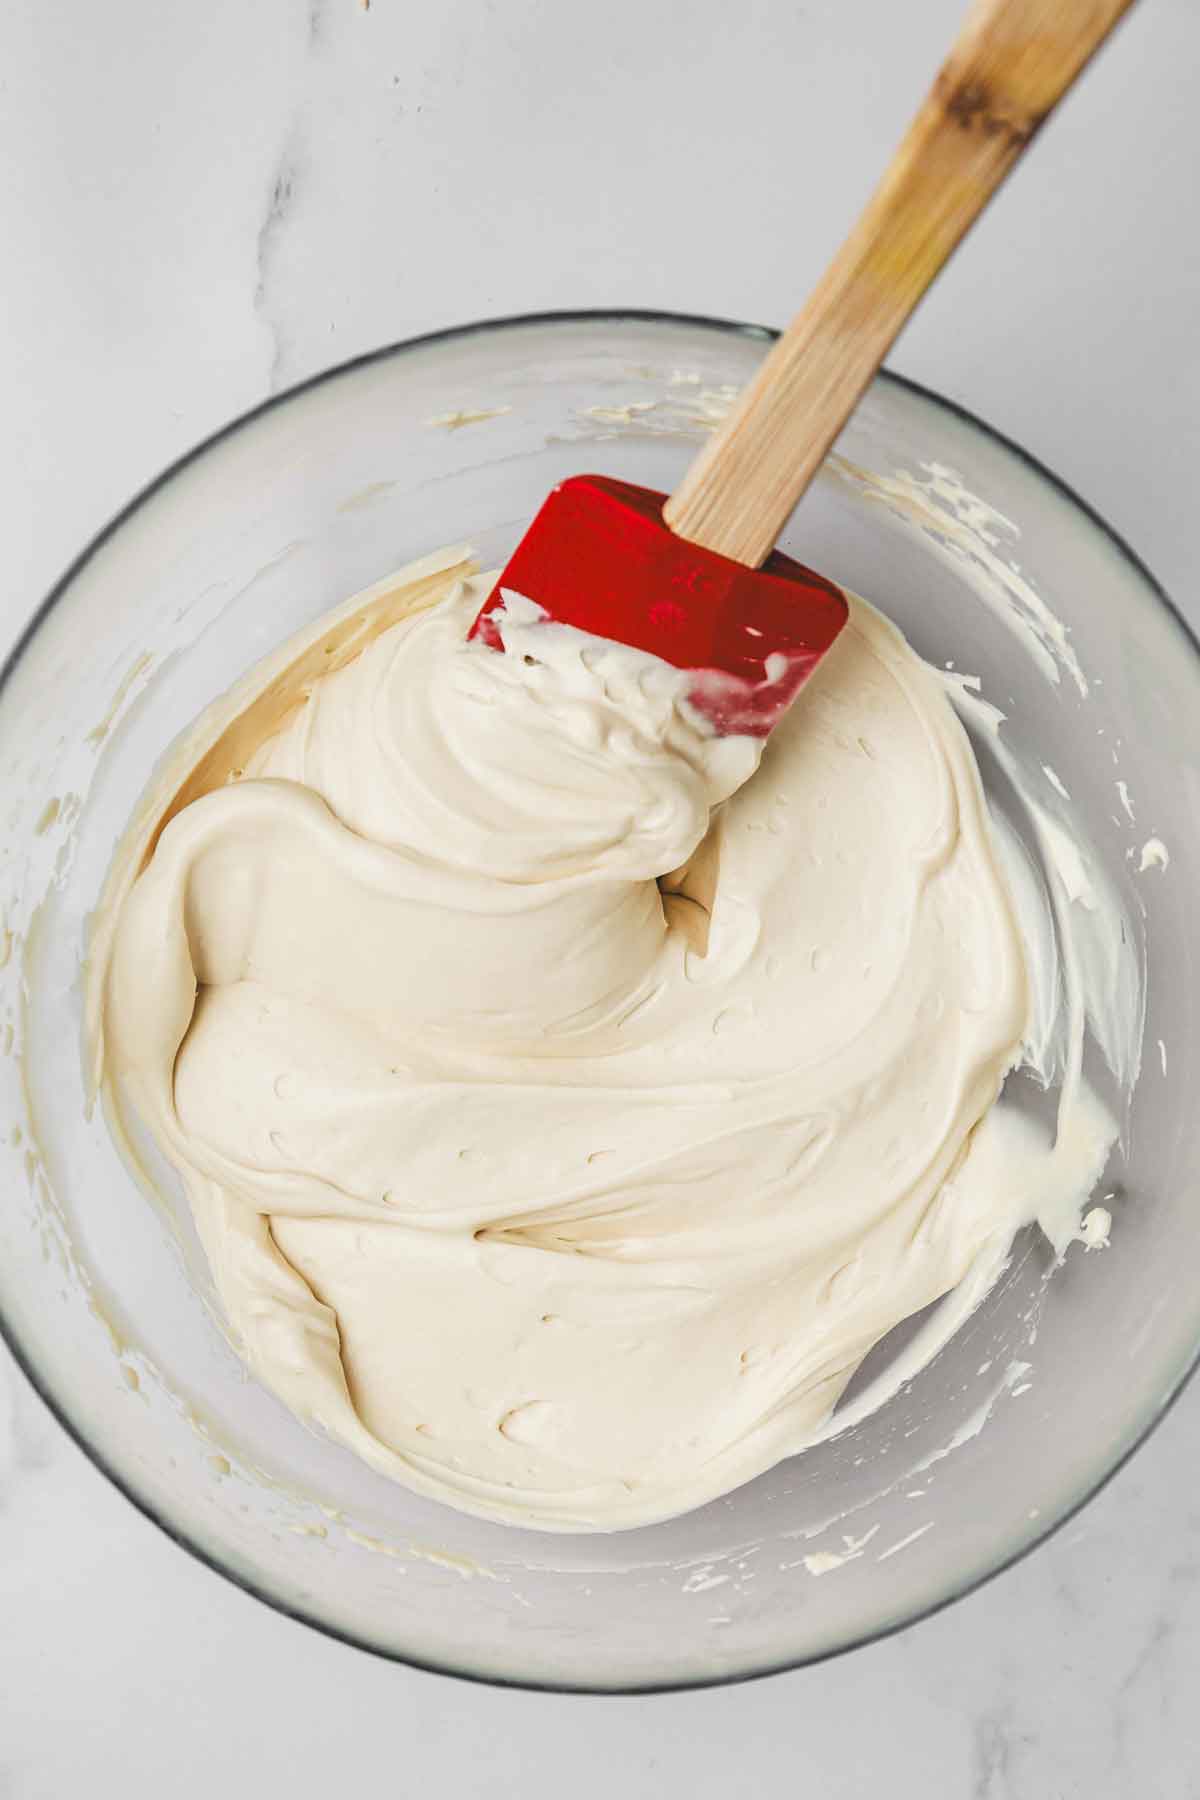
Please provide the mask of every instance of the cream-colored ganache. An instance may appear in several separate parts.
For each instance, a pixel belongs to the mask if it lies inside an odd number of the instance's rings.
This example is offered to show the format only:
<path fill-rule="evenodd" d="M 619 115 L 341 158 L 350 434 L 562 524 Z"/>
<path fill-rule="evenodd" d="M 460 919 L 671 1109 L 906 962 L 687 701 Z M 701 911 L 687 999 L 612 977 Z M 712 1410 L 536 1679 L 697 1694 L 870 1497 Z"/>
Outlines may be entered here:
<path fill-rule="evenodd" d="M 182 743 L 129 835 L 97 942 L 105 1081 L 181 1173 L 222 1304 L 247 1362 L 296 1412 L 416 1490 L 492 1518 L 557 1530 L 631 1527 L 694 1508 L 814 1441 L 865 1353 L 897 1323 L 955 1287 L 1039 1211 L 1057 1152 L 1039 1142 L 1019 1174 L 991 1137 L 1001 1083 L 1021 1057 L 1031 1002 L 1022 943 L 969 743 L 939 678 L 865 602 L 770 741 L 710 738 L 688 715 L 680 674 L 655 660 L 547 623 L 514 598 L 500 655 L 464 640 L 486 584 L 452 553 L 400 575 L 256 672 Z"/>

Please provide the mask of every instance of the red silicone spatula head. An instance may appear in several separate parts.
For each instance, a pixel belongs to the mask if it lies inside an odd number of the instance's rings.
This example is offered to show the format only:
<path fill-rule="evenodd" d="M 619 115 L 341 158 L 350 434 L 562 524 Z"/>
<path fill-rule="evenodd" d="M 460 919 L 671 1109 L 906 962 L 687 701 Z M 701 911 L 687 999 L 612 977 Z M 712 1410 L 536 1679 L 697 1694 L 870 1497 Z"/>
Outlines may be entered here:
<path fill-rule="evenodd" d="M 469 635 L 497 649 L 501 642 L 497 614 L 507 590 L 538 604 L 549 619 L 653 654 L 694 676 L 687 697 L 720 734 L 767 735 L 846 623 L 847 604 L 840 588 L 777 551 L 757 570 L 673 535 L 662 518 L 663 494 L 602 476 L 577 476 L 566 480 L 550 493 L 478 615 Z"/>

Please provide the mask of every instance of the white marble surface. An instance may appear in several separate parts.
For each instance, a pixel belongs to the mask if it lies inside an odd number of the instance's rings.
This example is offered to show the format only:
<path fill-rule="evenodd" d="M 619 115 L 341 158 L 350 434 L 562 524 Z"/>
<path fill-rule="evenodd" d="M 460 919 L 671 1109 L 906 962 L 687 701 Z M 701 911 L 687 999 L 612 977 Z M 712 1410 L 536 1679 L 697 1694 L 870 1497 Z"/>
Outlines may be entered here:
<path fill-rule="evenodd" d="M 957 15 L 957 0 L 742 0 L 742 4 L 562 0 L 207 0 L 9 0 L 0 10 L 0 418 L 0 632 L 6 641 L 88 534 L 167 460 L 272 388 L 378 343 L 470 317 L 549 307 L 634 303 L 783 322 L 865 193 Z M 1017 1570 L 935 1621 L 828 1667 L 720 1693 L 636 1701 L 567 1699 L 485 1691 L 388 1667 L 287 1622 L 206 1572 L 133 1512 L 54 1425 L 7 1362 L 0 1362 L 0 1800 L 270 1793 L 398 1792 L 652 1795 L 751 1788 L 837 1799 L 880 1792 L 1000 1800 L 1200 1796 L 1200 1499 L 1200 1393 L 1187 1394 L 1154 1440 L 1079 1521 Z M 1146 0 L 904 336 L 893 365 L 960 399 L 1040 454 L 1118 525 L 1198 621 L 1192 542 L 1200 389 L 1194 345 L 1200 286 L 1194 191 L 1200 131 L 1193 95 L 1200 21 L 1194 0 Z"/>

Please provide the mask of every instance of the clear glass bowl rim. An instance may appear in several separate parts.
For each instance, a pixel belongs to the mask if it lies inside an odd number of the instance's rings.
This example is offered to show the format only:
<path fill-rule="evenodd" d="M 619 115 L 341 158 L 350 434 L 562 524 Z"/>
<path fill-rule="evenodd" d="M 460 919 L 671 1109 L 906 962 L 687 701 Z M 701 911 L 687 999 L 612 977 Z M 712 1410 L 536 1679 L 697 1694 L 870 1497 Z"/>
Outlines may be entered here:
<path fill-rule="evenodd" d="M 641 1695 L 730 1686 L 823 1663 L 911 1628 L 975 1592 L 1046 1543 L 1098 1495 L 1139 1450 L 1173 1406 L 1200 1364 L 1200 1345 L 1134 1437 L 1067 1510 L 1048 1522 L 1044 1529 L 945 1596 L 836 1648 L 711 1677 L 670 1679 L 612 1688 L 476 1674 L 444 1662 L 386 1651 L 286 1602 L 211 1554 L 136 1490 L 110 1463 L 102 1446 L 70 1417 L 0 1307 L 0 1337 L 28 1382 L 68 1436 L 132 1506 L 201 1564 L 286 1617 L 385 1661 L 480 1685 L 561 1694 Z M 472 321 L 398 340 L 325 368 L 239 414 L 190 448 L 141 488 L 84 546 L 33 612 L 0 669 L 0 700 L 36 633 L 93 558 L 152 497 L 193 464 L 253 422 L 327 382 L 419 350 L 527 328 L 566 326 L 675 325 L 771 344 L 781 335 L 776 328 L 701 314 L 642 308 L 553 309 Z M 1116 529 L 1073 488 L 1018 443 L 957 402 L 912 379 L 882 367 L 875 380 L 913 395 L 950 415 L 1021 463 L 1100 532 L 1176 625 L 1195 656 L 1200 681 L 1200 639 L 1145 562 Z"/>

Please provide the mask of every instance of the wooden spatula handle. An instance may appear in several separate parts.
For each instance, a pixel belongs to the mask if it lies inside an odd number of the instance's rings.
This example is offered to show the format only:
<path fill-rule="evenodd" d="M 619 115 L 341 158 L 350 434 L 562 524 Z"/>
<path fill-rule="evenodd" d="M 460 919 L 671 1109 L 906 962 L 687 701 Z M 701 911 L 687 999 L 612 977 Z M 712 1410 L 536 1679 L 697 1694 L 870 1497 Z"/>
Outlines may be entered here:
<path fill-rule="evenodd" d="M 1047 116 L 1133 0 L 979 0 L 868 206 L 800 314 L 774 346 L 723 427 L 704 448 L 663 510 L 675 534 L 753 567 L 763 561 L 852 410 L 919 300 Z"/>

